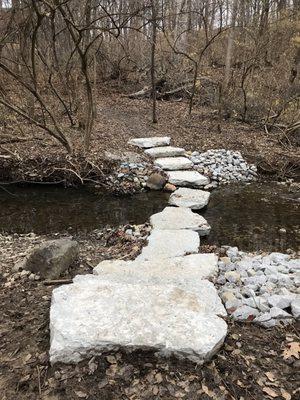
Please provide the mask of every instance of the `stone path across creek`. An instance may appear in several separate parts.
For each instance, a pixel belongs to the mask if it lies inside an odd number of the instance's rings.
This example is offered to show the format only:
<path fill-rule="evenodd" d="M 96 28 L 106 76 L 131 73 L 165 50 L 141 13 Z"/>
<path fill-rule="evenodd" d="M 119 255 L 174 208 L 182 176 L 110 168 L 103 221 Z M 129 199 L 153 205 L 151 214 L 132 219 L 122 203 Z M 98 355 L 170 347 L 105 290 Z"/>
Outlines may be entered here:
<path fill-rule="evenodd" d="M 173 355 L 200 363 L 212 357 L 222 345 L 227 333 L 227 323 L 221 318 L 227 314 L 216 289 L 208 279 L 217 274 L 218 264 L 217 256 L 210 254 L 199 254 L 200 235 L 209 234 L 210 227 L 204 218 L 192 212 L 191 208 L 200 209 L 209 202 L 209 193 L 201 190 L 182 188 L 172 193 L 170 203 L 180 208 L 167 207 L 160 213 L 153 215 L 150 220 L 152 228 L 147 244 L 137 258 L 132 261 L 112 260 L 101 262 L 94 270 L 94 275 L 76 276 L 72 284 L 59 287 L 53 291 L 50 318 L 51 341 L 50 354 L 51 362 L 77 362 L 86 357 L 120 348 L 130 351 L 137 349 L 151 349 L 162 355 Z M 176 170 L 194 165 L 189 159 L 182 156 L 182 149 L 167 151 L 171 138 L 159 137 L 134 139 L 129 142 L 144 149 L 154 158 L 158 155 L 165 157 L 154 162 L 169 170 Z M 181 176 L 183 187 L 192 178 Z M 180 179 L 177 175 L 176 183 L 180 186 Z M 196 182 L 199 177 L 192 176 Z"/>

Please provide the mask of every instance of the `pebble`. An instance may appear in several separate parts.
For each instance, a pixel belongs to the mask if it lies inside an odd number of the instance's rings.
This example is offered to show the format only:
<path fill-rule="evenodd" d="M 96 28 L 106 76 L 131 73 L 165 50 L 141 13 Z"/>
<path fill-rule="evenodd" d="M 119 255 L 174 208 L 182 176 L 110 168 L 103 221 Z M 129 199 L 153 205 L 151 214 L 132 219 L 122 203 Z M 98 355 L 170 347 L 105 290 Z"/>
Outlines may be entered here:
<path fill-rule="evenodd" d="M 241 320 L 253 319 L 253 310 L 256 310 L 254 314 L 254 322 L 269 328 L 279 323 L 284 324 L 300 317 L 300 297 L 299 282 L 300 278 L 299 269 L 300 266 L 299 259 L 291 258 L 293 254 L 286 254 L 275 252 L 268 254 L 255 254 L 242 252 L 236 247 L 222 246 L 222 256 L 218 261 L 219 274 L 215 281 L 219 288 L 219 293 L 227 311 L 234 319 Z"/>

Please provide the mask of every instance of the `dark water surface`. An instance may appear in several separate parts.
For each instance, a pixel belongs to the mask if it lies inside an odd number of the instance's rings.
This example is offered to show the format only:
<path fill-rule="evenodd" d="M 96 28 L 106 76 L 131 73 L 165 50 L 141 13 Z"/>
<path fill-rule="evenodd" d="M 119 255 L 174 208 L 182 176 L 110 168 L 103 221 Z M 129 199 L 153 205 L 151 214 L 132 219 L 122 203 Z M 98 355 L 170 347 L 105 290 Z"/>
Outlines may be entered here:
<path fill-rule="evenodd" d="M 6 186 L 0 188 L 0 232 L 15 233 L 24 233 L 33 232 L 41 234 L 65 231 L 69 229 L 76 232 L 98 229 L 108 225 L 113 227 L 124 224 L 140 224 L 145 222 L 152 214 L 161 210 L 167 205 L 169 194 L 158 192 L 150 192 L 132 196 L 120 197 L 105 194 L 101 195 L 95 195 L 84 189 L 65 189 L 61 187 L 47 186 Z M 295 250 L 299 249 L 300 239 L 300 222 L 299 195 L 289 192 L 287 188 L 274 184 L 251 184 L 249 185 L 234 185 L 223 187 L 213 192 L 208 208 L 201 213 L 208 221 L 212 227 L 211 235 L 201 242 L 220 245 L 221 244 L 235 245 L 244 250 L 273 250 L 282 251 L 291 248 Z M 279 232 L 280 229 L 285 229 L 286 233 Z"/>

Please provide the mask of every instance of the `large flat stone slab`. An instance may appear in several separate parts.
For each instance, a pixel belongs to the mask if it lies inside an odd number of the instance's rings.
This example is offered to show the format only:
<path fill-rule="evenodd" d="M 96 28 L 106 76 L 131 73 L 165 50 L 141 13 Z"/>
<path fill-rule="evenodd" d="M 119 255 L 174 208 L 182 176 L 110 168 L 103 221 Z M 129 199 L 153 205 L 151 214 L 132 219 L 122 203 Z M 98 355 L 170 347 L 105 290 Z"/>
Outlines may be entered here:
<path fill-rule="evenodd" d="M 185 154 L 185 149 L 177 147 L 169 146 L 164 146 L 162 147 L 158 147 L 152 148 L 145 150 L 145 154 L 146 154 L 154 158 L 168 157 L 181 156 Z"/>
<path fill-rule="evenodd" d="M 206 185 L 210 182 L 209 178 L 208 178 L 196 171 L 169 171 L 168 174 L 169 182 L 177 186 L 186 187 L 201 187 Z"/>
<path fill-rule="evenodd" d="M 171 195 L 169 199 L 169 204 L 174 206 L 181 207 L 189 208 L 193 210 L 197 210 L 201 209 L 207 205 L 209 201 L 210 196 L 209 192 L 197 189 L 183 188 L 179 188 L 173 193 Z"/>
<path fill-rule="evenodd" d="M 122 262 L 122 260 L 111 260 L 100 263 L 94 270 L 94 274 L 101 277 L 106 281 L 119 282 L 131 284 L 142 283 L 149 285 L 156 285 L 161 286 L 161 290 L 164 290 L 165 285 L 172 285 L 196 295 L 203 312 L 217 315 L 226 316 L 227 314 L 216 289 L 212 283 L 206 279 L 202 279 L 203 271 L 196 264 L 185 262 L 183 256 L 180 260 L 172 259 L 159 261 L 159 260 L 135 262 Z"/>
<path fill-rule="evenodd" d="M 137 260 L 144 260 L 163 259 L 175 257 L 183 256 L 187 254 L 197 253 L 199 249 L 200 241 L 199 235 L 195 231 L 187 230 L 164 230 L 154 229 L 151 233 L 148 238 L 148 244 L 142 250 L 141 254 L 137 258 Z"/>
<path fill-rule="evenodd" d="M 166 259 L 154 259 L 150 261 L 143 261 L 135 260 L 131 261 L 117 260 L 106 260 L 99 263 L 93 270 L 94 274 L 99 275 L 105 278 L 110 277 L 114 277 L 123 280 L 126 278 L 140 280 L 154 284 L 174 284 L 179 285 L 183 284 L 192 287 L 195 283 L 199 283 L 203 279 L 211 278 L 217 274 L 218 268 L 218 257 L 212 253 L 207 253 L 200 254 L 199 253 L 185 256 Z"/>
<path fill-rule="evenodd" d="M 150 222 L 151 226 L 155 229 L 167 230 L 188 229 L 198 232 L 200 236 L 204 236 L 209 234 L 211 228 L 205 218 L 195 213 L 188 208 L 176 207 L 166 207 L 163 211 L 153 215 L 150 218 Z"/>
<path fill-rule="evenodd" d="M 140 148 L 150 148 L 155 147 L 168 146 L 170 143 L 170 137 L 150 137 L 148 138 L 137 138 L 129 140 L 129 144 L 136 146 Z"/>
<path fill-rule="evenodd" d="M 164 170 L 172 170 L 170 171 L 177 170 L 183 170 L 187 169 L 192 168 L 193 164 L 188 158 L 184 157 L 166 157 L 164 158 L 157 158 L 154 162 L 155 165 L 158 166 Z"/>
<path fill-rule="evenodd" d="M 144 350 L 151 349 L 164 356 L 174 355 L 181 358 L 185 358 L 201 363 L 214 355 L 223 343 L 227 332 L 227 325 L 222 319 L 215 315 L 203 312 L 203 308 L 196 295 L 173 285 L 158 286 L 141 283 L 130 284 L 103 280 L 101 277 L 90 275 L 76 277 L 73 284 L 61 286 L 53 291 L 50 315 L 50 359 L 51 363 L 60 362 L 78 362 L 84 358 L 121 348 L 130 351 L 139 349 Z"/>

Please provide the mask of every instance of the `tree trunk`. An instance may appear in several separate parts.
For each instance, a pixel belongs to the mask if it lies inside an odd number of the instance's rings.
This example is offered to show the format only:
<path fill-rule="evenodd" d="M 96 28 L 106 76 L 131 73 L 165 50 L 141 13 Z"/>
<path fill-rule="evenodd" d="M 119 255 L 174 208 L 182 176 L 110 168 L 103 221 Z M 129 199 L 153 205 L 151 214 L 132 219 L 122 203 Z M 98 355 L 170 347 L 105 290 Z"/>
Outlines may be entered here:
<path fill-rule="evenodd" d="M 157 5 L 156 0 L 151 0 L 152 25 L 152 34 L 151 55 L 151 73 L 152 95 L 152 121 L 153 123 L 157 123 L 157 112 L 156 107 L 157 109 L 156 87 L 155 58 L 156 49 L 157 29 Z"/>

